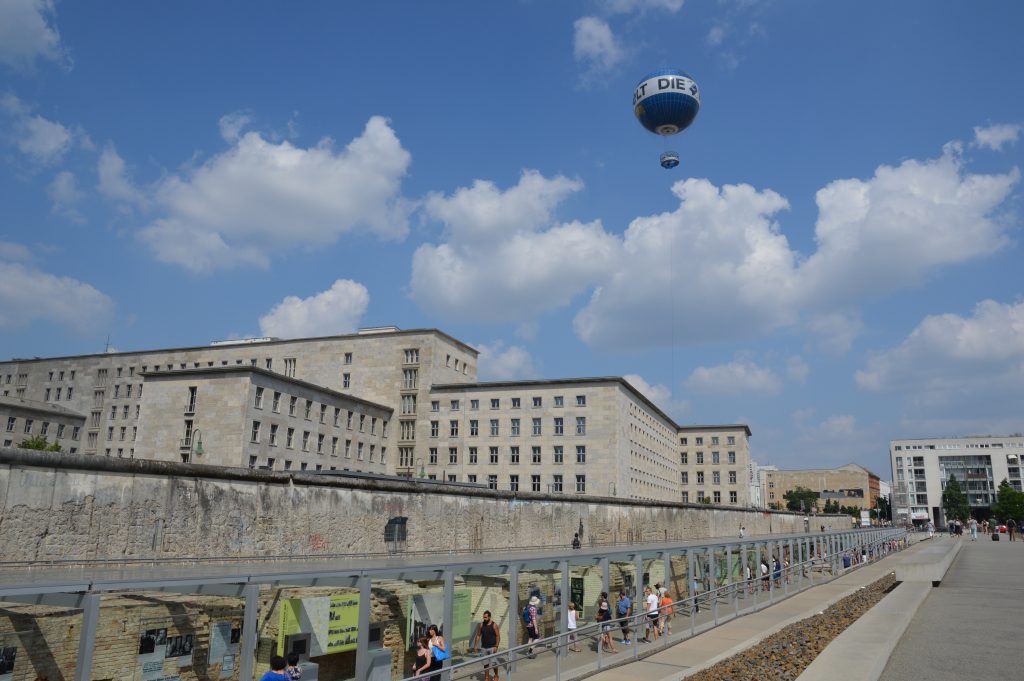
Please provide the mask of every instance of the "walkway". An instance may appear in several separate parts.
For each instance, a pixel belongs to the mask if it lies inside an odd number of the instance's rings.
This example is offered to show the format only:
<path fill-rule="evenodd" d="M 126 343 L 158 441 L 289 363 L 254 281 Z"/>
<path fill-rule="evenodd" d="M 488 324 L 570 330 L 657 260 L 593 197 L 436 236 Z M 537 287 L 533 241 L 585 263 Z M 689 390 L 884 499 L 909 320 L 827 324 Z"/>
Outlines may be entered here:
<path fill-rule="evenodd" d="M 894 651 L 881 677 L 882 681 L 989 679 L 1005 679 L 1022 678 L 1019 650 L 1021 633 L 1020 627 L 1024 603 L 1024 585 L 1018 577 L 1024 565 L 1024 542 L 1008 542 L 1005 534 L 997 543 L 982 534 L 976 543 L 964 536 L 964 545 L 939 587 L 932 589 Z M 957 541 L 942 537 L 939 541 Z"/>

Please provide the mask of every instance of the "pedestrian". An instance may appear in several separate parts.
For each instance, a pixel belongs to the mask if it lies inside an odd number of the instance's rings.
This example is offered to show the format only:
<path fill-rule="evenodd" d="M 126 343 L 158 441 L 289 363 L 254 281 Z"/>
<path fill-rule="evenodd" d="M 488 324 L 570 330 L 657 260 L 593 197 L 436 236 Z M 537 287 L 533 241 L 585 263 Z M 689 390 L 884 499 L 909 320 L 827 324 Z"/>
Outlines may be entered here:
<path fill-rule="evenodd" d="M 422 637 L 417 640 L 416 658 L 413 664 L 414 676 L 420 676 L 425 672 L 430 671 L 433 662 L 430 650 L 429 638 Z M 265 678 L 260 681 L 267 681 Z"/>
<path fill-rule="evenodd" d="M 745 527 L 741 525 L 739 531 L 739 538 L 743 539 L 746 535 L 746 532 Z"/>
<path fill-rule="evenodd" d="M 270 658 L 270 670 L 264 673 L 259 681 L 290 681 L 285 671 L 287 664 L 286 659 L 279 655 L 275 655 Z"/>
<path fill-rule="evenodd" d="M 301 667 L 298 666 L 300 657 L 298 653 L 293 652 L 288 655 L 286 673 L 291 680 L 292 681 L 298 681 L 301 679 L 303 671 Z"/>
<path fill-rule="evenodd" d="M 751 567 L 749 563 L 747 563 L 744 568 L 744 576 L 747 586 L 748 593 L 753 594 L 754 590 L 755 583 L 754 581 Z"/>
<path fill-rule="evenodd" d="M 648 643 L 652 642 L 651 639 L 652 632 L 654 640 L 658 640 L 659 599 L 654 593 L 652 588 L 649 586 L 644 589 L 645 603 L 645 612 L 647 620 L 645 623 L 645 634 L 641 641 Z"/>
<path fill-rule="evenodd" d="M 484 610 L 482 617 L 482 621 L 473 640 L 473 646 L 480 656 L 486 657 L 497 653 L 500 642 L 500 630 L 492 618 L 490 610 Z M 498 666 L 493 658 L 484 662 L 484 681 L 490 681 L 492 670 L 494 681 L 499 681 Z M 570 608 L 570 622 L 575 623 L 575 612 Z"/>
<path fill-rule="evenodd" d="M 777 557 L 773 557 L 773 566 L 772 564 L 774 581 L 776 588 L 781 587 L 781 582 L 782 570 L 780 562 Z"/>
<path fill-rule="evenodd" d="M 982 525 L 982 530 L 983 534 L 988 535 L 989 531 L 989 524 L 988 520 L 983 520 Z"/>
<path fill-rule="evenodd" d="M 697 576 L 694 576 L 692 583 L 692 589 L 693 609 L 695 613 L 700 613 L 699 602 L 700 583 Z"/>
<path fill-rule="evenodd" d="M 439 671 L 442 669 L 444 660 L 448 659 L 450 655 L 444 638 L 440 635 L 438 627 L 433 624 L 428 626 L 427 632 L 429 637 L 430 652 L 432 658 L 430 671 Z M 440 675 L 431 675 L 431 681 L 439 681 Z"/>
<path fill-rule="evenodd" d="M 523 621 L 526 629 L 527 643 L 529 647 L 527 650 L 527 654 L 531 659 L 535 658 L 533 644 L 540 638 L 539 633 L 539 626 L 538 607 L 542 601 L 534 594 L 529 600 L 523 615 Z"/>
<path fill-rule="evenodd" d="M 769 573 L 770 569 L 766 559 L 762 557 L 760 569 L 762 584 L 762 591 L 766 591 L 770 590 L 770 580 Z"/>
<path fill-rule="evenodd" d="M 663 633 L 667 636 L 671 635 L 671 623 L 673 614 L 672 599 L 667 588 L 662 587 L 661 592 L 661 597 L 659 602 L 661 617 L 660 623 Z"/>
<path fill-rule="evenodd" d="M 618 653 L 611 635 L 612 627 L 611 619 L 612 615 L 606 592 L 602 592 L 599 599 L 598 610 L 596 619 L 601 623 L 601 634 L 600 645 L 601 649 L 611 653 Z"/>
<path fill-rule="evenodd" d="M 969 528 L 972 542 L 977 540 L 977 536 L 978 524 L 976 519 L 972 517 L 969 520 Z"/>
<path fill-rule="evenodd" d="M 934 535 L 934 525 L 930 520 L 927 526 L 928 534 L 929 538 L 932 538 Z"/>
<path fill-rule="evenodd" d="M 1017 523 L 1013 518 L 1009 518 L 1006 523 L 1008 536 L 1009 541 L 1015 541 L 1015 536 L 1017 528 Z"/>
<path fill-rule="evenodd" d="M 568 649 L 573 652 L 582 652 L 578 645 L 576 634 L 576 630 L 578 626 L 578 613 L 576 604 L 570 601 L 567 613 L 568 642 L 572 646 Z"/>
<path fill-rule="evenodd" d="M 581 550 L 581 541 L 579 537 L 579 533 L 575 533 L 571 544 L 573 550 Z"/>
<path fill-rule="evenodd" d="M 617 616 L 620 620 L 620 624 L 623 644 L 627 646 L 631 644 L 631 630 L 629 624 L 632 613 L 632 601 L 624 589 L 620 589 L 619 596 L 617 603 Z"/>

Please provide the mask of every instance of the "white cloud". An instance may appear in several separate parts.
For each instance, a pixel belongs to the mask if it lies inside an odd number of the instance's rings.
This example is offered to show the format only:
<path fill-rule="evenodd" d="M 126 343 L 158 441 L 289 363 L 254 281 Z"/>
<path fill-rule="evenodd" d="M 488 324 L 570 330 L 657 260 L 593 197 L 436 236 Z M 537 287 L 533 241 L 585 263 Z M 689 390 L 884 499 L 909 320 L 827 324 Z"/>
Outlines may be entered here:
<path fill-rule="evenodd" d="M 687 388 L 699 394 L 733 396 L 751 394 L 770 395 L 778 393 L 782 387 L 782 380 L 769 369 L 745 360 L 736 360 L 726 364 L 710 367 L 697 367 L 685 381 Z"/>
<path fill-rule="evenodd" d="M 53 0 L 4 0 L 0 5 L 0 63 L 19 69 L 31 68 L 37 58 L 60 61 L 65 58 L 57 29 L 52 23 L 55 12 Z"/>
<path fill-rule="evenodd" d="M 796 382 L 803 383 L 810 374 L 810 368 L 806 362 L 799 356 L 791 356 L 786 363 L 786 374 L 789 379 Z"/>
<path fill-rule="evenodd" d="M 671 399 L 671 390 L 666 386 L 662 384 L 652 385 L 639 375 L 633 374 L 628 374 L 622 377 L 646 397 L 660 407 L 668 403 Z"/>
<path fill-rule="evenodd" d="M 926 317 L 899 346 L 872 355 L 865 369 L 856 372 L 855 379 L 860 388 L 872 391 L 899 391 L 942 390 L 957 386 L 1001 380 L 1010 375 L 1020 375 L 1024 370 L 1024 301 L 1006 305 L 989 299 L 977 304 L 971 316 L 966 318 L 955 314 L 945 314 Z"/>
<path fill-rule="evenodd" d="M 841 436 L 853 434 L 856 424 L 856 418 L 852 415 L 833 415 L 824 420 L 819 427 L 821 434 L 825 436 Z"/>
<path fill-rule="evenodd" d="M 863 331 L 863 322 L 858 314 L 854 312 L 835 311 L 817 314 L 810 317 L 806 324 L 807 329 L 817 337 L 817 347 L 827 353 L 837 355 L 846 353 L 851 349 L 853 342 Z"/>
<path fill-rule="evenodd" d="M 10 128 L 7 136 L 16 147 L 36 165 L 50 165 L 60 160 L 71 147 L 75 136 L 74 132 L 62 124 L 32 113 L 32 108 L 8 92 L 0 101 L 0 107 L 11 116 Z"/>
<path fill-rule="evenodd" d="M 651 10 L 662 10 L 671 13 L 676 13 L 681 9 L 686 0 L 605 0 L 605 5 L 608 11 L 612 13 L 620 13 L 624 14 L 638 12 L 642 13 Z"/>
<path fill-rule="evenodd" d="M 718 46 L 724 41 L 726 31 L 724 27 L 719 25 L 720 26 L 713 26 L 709 31 L 706 37 L 706 43 L 711 46 Z"/>
<path fill-rule="evenodd" d="M 11 330 L 39 321 L 54 323 L 75 333 L 86 334 L 100 330 L 112 319 L 114 304 L 110 298 L 89 284 L 67 277 L 60 277 L 21 263 L 0 261 L 0 329 Z"/>
<path fill-rule="evenodd" d="M 63 215 L 74 222 L 84 222 L 82 215 L 72 206 L 84 196 L 78 188 L 76 177 L 72 172 L 64 170 L 58 173 L 47 189 L 52 202 L 54 211 Z"/>
<path fill-rule="evenodd" d="M 146 200 L 144 195 L 135 185 L 128 174 L 125 162 L 112 144 L 107 144 L 102 151 L 97 164 L 98 183 L 97 187 L 101 194 L 112 200 L 124 204 L 144 205 Z"/>
<path fill-rule="evenodd" d="M 28 248 L 21 244 L 12 242 L 0 241 L 0 260 L 17 261 L 27 261 L 33 258 Z"/>
<path fill-rule="evenodd" d="M 338 279 L 331 288 L 304 299 L 294 296 L 288 296 L 258 320 L 263 335 L 288 338 L 335 335 L 350 333 L 356 330 L 369 305 L 369 293 L 365 286 L 355 281 Z"/>
<path fill-rule="evenodd" d="M 538 313 L 566 305 L 600 278 L 617 253 L 618 239 L 604 232 L 599 222 L 550 225 L 556 203 L 583 184 L 560 176 L 548 180 L 534 171 L 525 171 L 517 185 L 502 192 L 488 182 L 476 181 L 472 187 L 459 189 L 451 197 L 430 196 L 425 204 L 426 214 L 444 223 L 447 243 L 421 245 L 414 254 L 410 288 L 412 298 L 423 308 L 442 318 L 482 321 L 531 321 Z"/>
<path fill-rule="evenodd" d="M 272 252 L 302 246 L 320 246 L 332 243 L 343 233 L 363 229 L 384 238 L 403 238 L 407 232 L 410 207 L 398 191 L 411 159 L 385 118 L 374 116 L 368 122 L 363 132 L 341 151 L 334 151 L 332 140 L 325 138 L 312 148 L 299 148 L 288 142 L 271 143 L 254 131 L 242 135 L 234 146 L 182 176 L 175 175 L 160 181 L 154 192 L 154 200 L 166 213 L 142 229 L 140 236 L 159 259 L 199 273 L 240 264 L 266 265 Z M 198 240 L 198 246 L 182 246 Z"/>
<path fill-rule="evenodd" d="M 576 20 L 574 24 L 574 56 L 577 61 L 584 65 L 587 71 L 587 77 L 595 77 L 608 72 L 620 63 L 625 58 L 625 51 L 606 22 L 598 17 L 588 16 Z"/>
<path fill-rule="evenodd" d="M 219 119 L 218 124 L 220 132 L 224 140 L 230 143 L 236 142 L 239 138 L 242 131 L 250 124 L 252 120 L 251 116 L 243 112 L 234 112 L 223 116 Z"/>
<path fill-rule="evenodd" d="M 896 167 L 880 166 L 869 180 L 835 180 L 817 193 L 819 216 L 815 227 L 817 250 L 806 259 L 792 249 L 772 216 L 789 206 L 786 200 L 771 190 L 758 191 L 748 185 L 715 186 L 703 178 L 680 181 L 671 188 L 681 201 L 676 211 L 634 219 L 625 234 L 622 257 L 617 259 L 574 322 L 576 333 L 588 344 L 613 349 L 738 339 L 794 324 L 807 316 L 811 330 L 822 335 L 828 348 L 841 352 L 860 330 L 859 318 L 849 309 L 869 299 L 920 283 L 936 269 L 991 254 L 1007 243 L 1006 223 L 998 213 L 1020 176 L 1017 170 L 991 176 L 965 173 L 958 148 L 948 144 L 940 158 L 926 161 L 909 160 Z"/>
<path fill-rule="evenodd" d="M 1001 151 L 1004 146 L 1015 144 L 1019 138 L 1022 128 L 1021 124 L 997 124 L 984 127 L 978 126 L 974 127 L 975 138 L 972 146 L 987 148 L 996 151 Z"/>
<path fill-rule="evenodd" d="M 533 378 L 540 373 L 538 365 L 527 350 L 520 346 L 512 346 L 506 347 L 503 341 L 499 340 L 489 344 L 481 344 L 473 346 L 479 351 L 477 367 L 480 380 L 517 380 Z"/>

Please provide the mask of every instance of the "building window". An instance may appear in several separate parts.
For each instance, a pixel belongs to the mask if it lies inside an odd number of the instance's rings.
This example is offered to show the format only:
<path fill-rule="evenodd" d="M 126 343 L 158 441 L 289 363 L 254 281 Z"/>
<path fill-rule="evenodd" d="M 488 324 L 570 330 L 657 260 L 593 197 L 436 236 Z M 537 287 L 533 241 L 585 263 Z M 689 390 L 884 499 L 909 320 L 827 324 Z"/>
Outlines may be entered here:
<path fill-rule="evenodd" d="M 714 445 L 718 445 L 719 443 L 719 437 L 717 436 L 712 436 L 711 439 L 711 444 Z"/>
<path fill-rule="evenodd" d="M 285 376 L 294 378 L 296 374 L 296 358 L 284 358 Z"/>
<path fill-rule="evenodd" d="M 511 437 L 518 437 L 520 434 L 520 418 L 512 418 L 511 421 Z"/>
<path fill-rule="evenodd" d="M 353 353 L 351 352 L 348 352 L 344 353 L 344 364 L 349 365 L 351 365 L 353 360 Z"/>
<path fill-rule="evenodd" d="M 531 475 L 531 491 L 536 492 L 541 492 L 541 479 L 540 475 Z"/>
<path fill-rule="evenodd" d="M 277 437 L 279 425 L 275 424 L 271 424 L 270 430 L 269 445 L 272 446 L 277 446 Z"/>
<path fill-rule="evenodd" d="M 478 464 L 478 451 L 477 447 L 469 447 L 469 464 Z"/>
<path fill-rule="evenodd" d="M 684 471 L 681 474 L 681 484 L 686 485 L 688 485 L 688 472 Z"/>
<path fill-rule="evenodd" d="M 737 482 L 737 476 L 736 471 L 729 471 L 729 475 L 728 479 L 730 484 L 736 484 Z"/>
<path fill-rule="evenodd" d="M 450 420 L 450 437 L 459 437 L 459 420 Z"/>
<path fill-rule="evenodd" d="M 681 464 L 684 465 L 688 465 L 688 453 L 686 452 L 682 452 L 681 455 Z"/>
<path fill-rule="evenodd" d="M 555 446 L 553 459 L 555 464 L 563 464 L 564 454 L 563 446 Z"/>
<path fill-rule="evenodd" d="M 430 422 L 430 436 L 434 438 L 439 437 L 439 422 L 435 420 Z"/>
<path fill-rule="evenodd" d="M 720 452 L 718 451 L 712 451 L 712 464 L 719 464 L 720 462 Z"/>
<path fill-rule="evenodd" d="M 576 395 L 576 406 L 581 407 L 585 407 L 587 403 L 585 395 Z"/>
<path fill-rule="evenodd" d="M 304 420 L 311 420 L 311 413 L 313 401 L 308 399 L 305 401 L 304 414 Z"/>
<path fill-rule="evenodd" d="M 309 451 L 309 447 L 310 431 L 303 431 L 302 442 L 302 451 Z"/>
<path fill-rule="evenodd" d="M 681 501 L 684 503 L 689 503 L 689 495 L 688 491 L 683 491 L 682 493 L 682 497 Z"/>
<path fill-rule="evenodd" d="M 488 488 L 492 490 L 497 490 L 497 475 L 488 475 Z"/>
<path fill-rule="evenodd" d="M 404 364 L 419 364 L 419 349 L 405 349 L 404 352 Z"/>
<path fill-rule="evenodd" d="M 542 433 L 542 419 L 538 417 L 534 417 L 532 420 L 532 434 L 535 436 L 540 436 Z"/>
<path fill-rule="evenodd" d="M 578 474 L 576 477 L 576 493 L 581 494 L 586 493 L 586 476 L 582 474 Z"/>
<path fill-rule="evenodd" d="M 729 502 L 732 504 L 736 504 L 738 500 L 738 496 L 736 491 L 730 491 L 729 494 Z"/>
<path fill-rule="evenodd" d="M 294 436 L 294 428 L 288 427 L 286 435 L 286 447 L 290 449 L 293 448 Z"/>
<path fill-rule="evenodd" d="M 697 484 L 701 485 L 705 483 L 704 472 L 702 471 L 697 471 Z"/>
<path fill-rule="evenodd" d="M 264 387 L 256 387 L 254 403 L 254 407 L 258 409 L 263 409 Z"/>
<path fill-rule="evenodd" d="M 251 437 L 251 442 L 256 443 L 260 443 L 260 434 L 261 422 L 253 420 L 252 422 Z"/>
<path fill-rule="evenodd" d="M 72 435 L 71 439 L 75 441 L 79 440 L 80 434 L 80 427 L 78 426 L 74 426 L 72 430 Z"/>
<path fill-rule="evenodd" d="M 490 436 L 499 436 L 499 419 L 490 419 Z"/>
<path fill-rule="evenodd" d="M 553 475 L 552 484 L 552 492 L 559 493 L 563 492 L 563 475 L 557 474 Z"/>
<path fill-rule="evenodd" d="M 64 437 L 65 429 L 65 424 L 58 424 L 57 427 L 57 436 L 56 434 L 57 439 L 61 439 Z"/>
<path fill-rule="evenodd" d="M 359 432 L 364 432 L 365 428 L 365 423 L 366 415 L 364 414 L 360 414 L 359 417 Z"/>
<path fill-rule="evenodd" d="M 718 504 L 722 503 L 721 502 L 721 492 L 717 490 L 716 489 L 713 493 L 713 503 Z"/>
<path fill-rule="evenodd" d="M 125 426 L 121 426 L 119 432 L 119 439 L 120 441 L 124 441 L 126 437 L 127 431 L 127 427 Z M 44 426 L 46 425 L 44 422 Z"/>
<path fill-rule="evenodd" d="M 554 417 L 554 435 L 559 436 L 563 435 L 564 429 L 564 421 L 562 417 Z"/>
<path fill-rule="evenodd" d="M 500 405 L 500 400 L 497 398 L 492 398 L 490 401 L 490 408 L 493 409 L 499 409 Z"/>
<path fill-rule="evenodd" d="M 696 451 L 696 464 L 700 465 L 704 464 L 704 456 L 703 452 L 698 451 L 697 453 Z"/>
<path fill-rule="evenodd" d="M 735 443 L 735 436 L 728 436 L 727 439 L 727 444 L 730 445 L 734 445 Z"/>
<path fill-rule="evenodd" d="M 510 463 L 517 466 L 520 462 L 520 451 L 518 446 L 514 446 L 510 448 Z"/>
<path fill-rule="evenodd" d="M 479 408 L 479 400 L 477 399 L 471 399 L 470 402 L 470 409 L 473 410 L 478 410 Z"/>
<path fill-rule="evenodd" d="M 576 462 L 579 464 L 586 464 L 586 446 L 576 446 Z"/>
<path fill-rule="evenodd" d="M 46 387 L 44 397 L 44 401 L 49 401 L 50 399 L 51 389 Z"/>
<path fill-rule="evenodd" d="M 457 448 L 451 447 L 449 450 L 449 464 L 458 464 L 458 452 Z"/>
<path fill-rule="evenodd" d="M 453 411 L 458 411 L 460 408 L 460 401 L 456 399 L 450 401 L 450 409 Z"/>
<path fill-rule="evenodd" d="M 719 485 L 720 483 L 721 478 L 720 473 L 719 471 L 713 471 L 712 475 L 713 479 L 712 481 L 714 485 Z"/>
<path fill-rule="evenodd" d="M 345 458 L 351 458 L 351 447 L 352 441 L 349 439 L 345 439 L 345 445 L 344 454 Z"/>
<path fill-rule="evenodd" d="M 586 435 L 586 417 L 576 417 L 576 435 Z"/>
<path fill-rule="evenodd" d="M 418 387 L 418 369 L 403 369 L 403 389 L 414 389 Z"/>
<path fill-rule="evenodd" d="M 703 443 L 703 437 L 696 437 L 695 440 L 695 444 L 699 446 L 704 444 Z"/>
<path fill-rule="evenodd" d="M 511 408 L 514 409 L 520 409 L 521 405 L 521 401 L 520 398 L 516 397 L 515 398 L 511 398 Z"/>
<path fill-rule="evenodd" d="M 489 464 L 498 464 L 498 447 L 489 447 Z"/>
<path fill-rule="evenodd" d="M 734 451 L 729 451 L 727 454 L 727 459 L 729 464 L 735 464 L 736 462 L 736 452 Z"/>
<path fill-rule="evenodd" d="M 534 464 L 541 464 L 541 447 L 537 446 L 532 447 L 531 462 Z"/>
<path fill-rule="evenodd" d="M 343 373 L 343 380 L 342 385 L 343 389 L 347 389 L 351 387 L 351 375 L 348 373 Z"/>
<path fill-rule="evenodd" d="M 130 406 L 126 404 L 127 405 L 123 405 L 122 412 L 122 417 L 123 419 L 127 419 L 129 415 Z"/>
<path fill-rule="evenodd" d="M 519 475 L 510 475 L 509 489 L 514 492 L 519 490 Z"/>
<path fill-rule="evenodd" d="M 7 422 L 6 432 L 14 432 L 16 423 L 16 417 L 10 416 Z"/>

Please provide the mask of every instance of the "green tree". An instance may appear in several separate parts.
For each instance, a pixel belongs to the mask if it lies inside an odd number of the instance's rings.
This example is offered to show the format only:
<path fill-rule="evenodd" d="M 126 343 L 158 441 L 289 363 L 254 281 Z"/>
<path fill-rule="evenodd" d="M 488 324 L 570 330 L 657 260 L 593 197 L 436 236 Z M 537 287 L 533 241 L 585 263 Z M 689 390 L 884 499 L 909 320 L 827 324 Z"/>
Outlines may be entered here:
<path fill-rule="evenodd" d="M 883 520 L 891 520 L 891 511 L 888 499 L 884 497 L 880 496 L 875 499 L 875 514 L 878 519 Z"/>
<path fill-rule="evenodd" d="M 970 510 L 968 500 L 955 476 L 951 475 L 948 480 L 942 495 L 942 505 L 943 511 L 947 520 L 957 519 L 966 522 L 969 516 Z"/>
<path fill-rule="evenodd" d="M 1024 492 L 1019 492 L 1010 485 L 1007 479 L 1004 478 L 997 491 L 997 501 L 993 504 L 991 509 L 994 516 L 1004 524 L 1011 518 L 1017 521 L 1024 517 Z"/>
<path fill-rule="evenodd" d="M 56 441 L 52 444 L 48 443 L 47 437 L 38 435 L 21 441 L 18 446 L 23 449 L 27 449 L 43 451 L 60 452 L 63 450 Z"/>
<path fill-rule="evenodd" d="M 799 486 L 786 492 L 783 497 L 786 502 L 786 508 L 791 511 L 804 512 L 810 511 L 817 506 L 818 498 L 818 493 L 802 486 Z"/>

